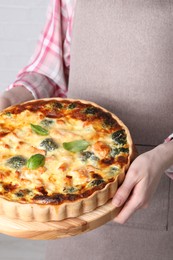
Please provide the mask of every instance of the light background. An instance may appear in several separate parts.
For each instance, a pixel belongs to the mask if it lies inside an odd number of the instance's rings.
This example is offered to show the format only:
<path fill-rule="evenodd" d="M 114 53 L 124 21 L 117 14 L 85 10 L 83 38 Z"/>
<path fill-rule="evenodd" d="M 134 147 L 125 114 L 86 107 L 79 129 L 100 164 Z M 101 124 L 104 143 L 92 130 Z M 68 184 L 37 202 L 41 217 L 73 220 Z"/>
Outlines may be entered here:
<path fill-rule="evenodd" d="M 45 22 L 46 12 L 49 1 L 50 0 L 0 0 L 0 92 L 4 91 L 7 86 L 14 81 L 17 73 L 22 67 L 26 65 L 35 48 L 40 32 L 43 27 Z M 0 260 L 42 260 L 46 258 L 44 258 L 45 246 L 45 241 L 36 241 L 20 239 L 6 236 L 1 234 L 0 237 Z"/>
<path fill-rule="evenodd" d="M 18 71 L 26 65 L 35 48 L 40 33 L 44 25 L 46 17 L 46 13 L 49 0 L 0 0 L 0 91 L 3 91 L 9 84 L 15 80 L 16 75 Z"/>

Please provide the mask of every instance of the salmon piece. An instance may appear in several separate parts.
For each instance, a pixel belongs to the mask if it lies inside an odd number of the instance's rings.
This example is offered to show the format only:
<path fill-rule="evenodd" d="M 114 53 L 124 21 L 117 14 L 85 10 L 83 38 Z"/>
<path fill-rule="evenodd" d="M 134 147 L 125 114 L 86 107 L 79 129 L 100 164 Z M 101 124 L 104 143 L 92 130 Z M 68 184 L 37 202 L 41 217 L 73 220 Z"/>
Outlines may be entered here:
<path fill-rule="evenodd" d="M 10 149 L 10 145 L 6 144 L 3 144 L 3 147 L 6 149 Z"/>
<path fill-rule="evenodd" d="M 40 167 L 36 170 L 38 171 L 42 174 L 43 173 L 47 170 L 47 168 L 43 166 L 44 167 Z"/>
<path fill-rule="evenodd" d="M 74 170 L 70 172 L 70 176 L 74 177 L 73 178 L 73 183 L 74 185 L 78 185 L 86 183 L 89 179 L 89 174 L 87 170 L 85 169 L 78 169 Z"/>
<path fill-rule="evenodd" d="M 56 138 L 59 137 L 67 137 L 68 136 L 70 138 L 83 138 L 81 136 L 72 132 L 67 131 L 62 129 L 56 130 L 58 129 L 52 129 L 51 132 L 51 134 L 55 136 Z"/>
<path fill-rule="evenodd" d="M 46 151 L 42 149 L 39 149 L 33 146 L 31 146 L 26 143 L 22 141 L 21 140 L 17 146 L 16 145 L 16 150 L 21 150 L 21 148 L 26 150 L 27 151 L 31 152 L 29 153 L 37 154 L 41 154 L 45 156 L 46 155 Z"/>
<path fill-rule="evenodd" d="M 33 134 L 32 129 L 29 128 L 29 130 L 28 128 L 25 134 L 27 137 L 34 135 Z"/>
<path fill-rule="evenodd" d="M 18 180 L 20 177 L 20 172 L 19 171 L 15 171 L 15 176 Z"/>
<path fill-rule="evenodd" d="M 86 121 L 83 123 L 83 127 L 86 127 L 90 125 L 92 123 L 88 121 Z"/>
<path fill-rule="evenodd" d="M 5 177 L 3 173 L 0 173 L 0 180 L 4 180 L 4 176 Z"/>
<path fill-rule="evenodd" d="M 110 147 L 108 145 L 101 141 L 97 141 L 93 146 L 93 147 L 95 151 L 99 157 L 104 158 L 108 155 L 110 151 Z"/>
<path fill-rule="evenodd" d="M 61 136 L 59 137 L 64 136 L 62 137 L 66 136 L 66 132 L 65 131 L 61 131 L 56 129 L 52 129 L 51 132 L 51 134 L 56 135 L 54 136 L 58 137 Z"/>
<path fill-rule="evenodd" d="M 46 155 L 46 151 L 42 149 L 40 149 L 36 148 L 32 146 L 29 148 L 27 149 L 30 149 L 31 152 L 35 154 L 41 154 L 45 156 Z"/>
<path fill-rule="evenodd" d="M 63 171 L 63 172 L 66 171 L 69 165 L 68 164 L 64 162 L 64 163 L 61 164 L 59 168 L 59 169 Z"/>
<path fill-rule="evenodd" d="M 84 180 L 84 179 L 87 180 L 89 176 L 89 174 L 87 170 L 85 169 L 79 169 L 78 172 L 80 178 Z"/>
<path fill-rule="evenodd" d="M 20 179 L 22 183 L 30 185 L 32 182 L 32 181 L 24 178 L 20 178 Z"/>
<path fill-rule="evenodd" d="M 30 175 L 30 176 L 36 174 L 38 174 L 38 172 L 42 174 L 43 173 L 48 169 L 44 166 L 38 167 L 38 168 L 34 170 L 30 169 L 25 166 L 21 169 L 21 173 L 23 174 Z"/>
<path fill-rule="evenodd" d="M 57 124 L 64 125 L 65 123 L 65 121 L 61 119 L 58 119 L 56 120 Z"/>
<path fill-rule="evenodd" d="M 11 142 L 15 142 L 16 144 L 19 140 L 19 139 L 18 135 L 14 132 L 13 132 L 9 134 L 8 137 L 10 141 Z"/>
<path fill-rule="evenodd" d="M 55 160 L 57 158 L 53 155 L 49 156 L 44 159 L 49 162 L 50 160 L 50 162 Z"/>

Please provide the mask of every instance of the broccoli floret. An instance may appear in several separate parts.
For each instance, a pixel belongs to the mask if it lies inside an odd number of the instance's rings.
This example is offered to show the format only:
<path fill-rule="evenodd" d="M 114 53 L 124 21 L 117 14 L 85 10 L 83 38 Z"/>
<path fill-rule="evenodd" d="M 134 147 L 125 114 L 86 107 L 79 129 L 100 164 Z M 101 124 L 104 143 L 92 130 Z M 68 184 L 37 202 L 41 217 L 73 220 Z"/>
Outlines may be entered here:
<path fill-rule="evenodd" d="M 111 157 L 115 157 L 115 156 L 120 154 L 121 153 L 129 153 L 129 148 L 119 147 L 121 148 L 112 148 L 110 154 Z"/>
<path fill-rule="evenodd" d="M 78 189 L 74 187 L 65 187 L 63 191 L 65 192 L 63 193 L 69 193 L 67 194 L 75 193 Z"/>
<path fill-rule="evenodd" d="M 88 107 L 87 109 L 86 107 L 85 114 L 88 114 L 95 115 L 97 112 L 98 111 L 97 108 L 93 107 Z"/>
<path fill-rule="evenodd" d="M 91 187 L 96 186 L 97 186 L 105 182 L 104 181 L 103 179 L 96 179 L 90 182 L 90 186 L 93 186 Z"/>
<path fill-rule="evenodd" d="M 86 160 L 90 159 L 94 161 L 96 161 L 100 159 L 94 155 L 96 154 L 93 154 L 95 153 L 88 151 L 84 151 L 86 152 L 83 152 L 80 154 L 82 162 L 83 161 L 88 161 Z"/>
<path fill-rule="evenodd" d="M 43 125 L 45 127 L 49 127 L 55 122 L 53 120 L 49 119 L 45 119 L 41 121 L 41 125 Z"/>
<path fill-rule="evenodd" d="M 71 103 L 68 107 L 68 109 L 73 109 L 77 106 L 76 105 L 75 103 Z"/>
<path fill-rule="evenodd" d="M 7 165 L 11 168 L 18 169 L 25 165 L 26 165 L 27 160 L 23 157 L 21 156 L 14 156 L 7 160 Z"/>
<path fill-rule="evenodd" d="M 40 147 L 41 147 L 47 151 L 52 151 L 58 148 L 58 144 L 51 138 L 47 138 L 41 142 Z"/>
<path fill-rule="evenodd" d="M 124 145 L 126 142 L 126 137 L 125 130 L 120 130 L 115 132 L 112 134 L 112 138 L 114 142 L 115 140 L 115 143 L 122 145 Z"/>

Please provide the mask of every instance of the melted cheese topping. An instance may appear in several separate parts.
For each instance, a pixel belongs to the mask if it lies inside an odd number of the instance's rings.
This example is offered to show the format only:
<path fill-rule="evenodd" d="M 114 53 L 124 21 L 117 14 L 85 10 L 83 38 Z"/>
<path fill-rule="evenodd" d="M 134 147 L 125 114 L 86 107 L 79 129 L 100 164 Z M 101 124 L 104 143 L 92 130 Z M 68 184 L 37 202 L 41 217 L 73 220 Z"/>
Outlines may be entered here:
<path fill-rule="evenodd" d="M 0 118 L 0 185 L 0 194 L 6 198 L 15 201 L 23 201 L 32 202 L 35 196 L 51 196 L 57 194 L 79 194 L 98 185 L 112 181 L 116 175 L 121 173 L 124 164 L 118 158 L 125 158 L 127 163 L 128 153 L 128 146 L 127 142 L 121 144 L 115 143 L 112 137 L 112 133 L 116 130 L 106 131 L 104 129 L 103 124 L 98 125 L 98 119 L 94 121 L 76 119 L 76 118 L 65 113 L 66 109 L 63 113 L 63 117 L 52 118 L 48 117 L 45 112 L 40 110 L 36 112 L 31 111 L 26 108 L 18 113 L 8 112 L 1 113 Z M 45 160 L 45 164 L 35 169 L 28 168 L 26 164 L 19 167 L 14 167 L 7 162 L 15 156 L 23 157 L 27 162 L 34 154 L 40 154 L 44 156 Z M 63 144 L 75 141 L 76 140 L 85 140 L 89 144 L 87 148 L 78 152 L 72 152 L 64 148 Z M 48 131 L 48 134 L 44 136 L 37 133 L 32 129 L 31 124 L 40 126 Z M 51 139 L 57 146 L 48 151 L 42 144 L 47 138 Z M 43 120 L 47 120 L 50 124 L 45 125 Z M 114 153 L 119 148 L 118 154 Z M 92 114 L 87 116 L 91 118 Z"/>

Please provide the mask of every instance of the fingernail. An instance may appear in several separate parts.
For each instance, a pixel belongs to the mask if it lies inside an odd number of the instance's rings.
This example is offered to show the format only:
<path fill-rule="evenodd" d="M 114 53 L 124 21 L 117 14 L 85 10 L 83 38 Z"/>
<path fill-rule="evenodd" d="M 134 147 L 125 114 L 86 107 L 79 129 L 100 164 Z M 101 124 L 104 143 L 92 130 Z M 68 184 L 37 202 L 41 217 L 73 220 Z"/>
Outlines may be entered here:
<path fill-rule="evenodd" d="M 112 203 L 114 206 L 119 207 L 121 205 L 121 201 L 119 199 L 115 198 L 113 198 Z"/>

